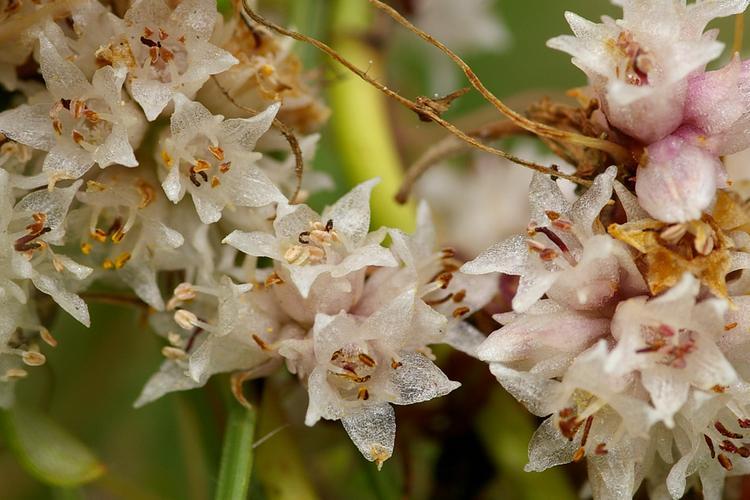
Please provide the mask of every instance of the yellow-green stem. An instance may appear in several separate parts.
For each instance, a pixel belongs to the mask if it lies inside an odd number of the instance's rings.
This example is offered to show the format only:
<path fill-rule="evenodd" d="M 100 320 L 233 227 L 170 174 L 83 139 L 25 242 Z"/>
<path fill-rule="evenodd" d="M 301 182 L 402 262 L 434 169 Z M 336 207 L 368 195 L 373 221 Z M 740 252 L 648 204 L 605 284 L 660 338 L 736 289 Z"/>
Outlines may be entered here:
<path fill-rule="evenodd" d="M 347 179 L 350 183 L 355 184 L 377 176 L 382 181 L 374 190 L 372 200 L 374 227 L 384 225 L 410 231 L 415 227 L 415 213 L 413 205 L 400 205 L 393 201 L 403 179 L 403 170 L 389 122 L 386 97 L 366 83 L 348 73 L 342 80 L 332 85 L 329 91 L 329 99 L 332 110 L 332 130 Z M 379 54 L 366 44 L 363 37 L 369 26 L 370 14 L 368 4 L 361 0 L 336 0 L 333 4 L 331 24 L 332 47 L 344 57 L 362 67 L 368 67 L 371 75 L 378 75 L 381 67 Z"/>

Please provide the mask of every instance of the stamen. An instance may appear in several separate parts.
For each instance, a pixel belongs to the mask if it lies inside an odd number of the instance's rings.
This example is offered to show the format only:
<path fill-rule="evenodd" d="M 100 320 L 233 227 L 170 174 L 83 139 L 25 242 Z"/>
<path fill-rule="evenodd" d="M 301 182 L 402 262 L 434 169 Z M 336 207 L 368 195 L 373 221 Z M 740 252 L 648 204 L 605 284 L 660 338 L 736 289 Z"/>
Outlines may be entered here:
<path fill-rule="evenodd" d="M 55 339 L 47 328 L 42 327 L 39 332 L 40 334 L 40 338 L 46 343 L 50 346 L 54 348 L 58 345 L 58 341 Z"/>
<path fill-rule="evenodd" d="M 24 363 L 28 366 L 34 367 L 43 365 L 46 361 L 46 357 L 42 353 L 34 351 L 25 351 L 22 355 L 22 359 Z"/>
<path fill-rule="evenodd" d="M 162 355 L 166 358 L 173 361 L 180 360 L 184 360 L 188 358 L 188 354 L 182 349 L 176 347 L 170 346 L 164 346 L 161 351 Z"/>
<path fill-rule="evenodd" d="M 469 313 L 471 308 L 464 306 L 456 308 L 452 313 L 453 318 L 459 318 Z"/>
<path fill-rule="evenodd" d="M 357 398 L 360 400 L 368 400 L 369 398 L 369 393 L 366 387 L 360 387 L 358 390 Z"/>
<path fill-rule="evenodd" d="M 730 458 L 724 454 L 720 453 L 717 458 L 720 464 L 725 470 L 730 471 L 733 469 L 733 464 Z"/>
<path fill-rule="evenodd" d="M 263 285 L 267 288 L 274 285 L 279 285 L 284 283 L 283 279 L 279 277 L 277 273 L 273 272 L 266 279 Z M 286 258 L 286 253 L 285 256 Z"/>
<path fill-rule="evenodd" d="M 737 433 L 733 432 L 727 429 L 720 421 L 716 421 L 714 424 L 715 429 L 723 436 L 732 439 L 742 439 L 744 435 Z"/>
<path fill-rule="evenodd" d="M 258 346 L 259 346 L 261 350 L 266 351 L 272 351 L 272 350 L 267 342 L 266 342 L 262 339 L 256 334 L 251 334 L 252 338 Z"/>
<path fill-rule="evenodd" d="M 358 356 L 359 361 L 371 368 L 376 366 L 376 361 L 372 357 L 365 353 L 360 353 Z"/>

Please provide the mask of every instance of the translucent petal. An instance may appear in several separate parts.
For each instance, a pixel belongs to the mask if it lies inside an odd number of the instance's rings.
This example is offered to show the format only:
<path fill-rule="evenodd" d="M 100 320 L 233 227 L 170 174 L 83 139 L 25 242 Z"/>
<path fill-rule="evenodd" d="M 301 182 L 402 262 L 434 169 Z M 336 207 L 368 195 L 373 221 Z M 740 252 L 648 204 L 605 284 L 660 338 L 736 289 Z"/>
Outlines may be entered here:
<path fill-rule="evenodd" d="M 376 462 L 380 465 L 392 455 L 396 428 L 394 411 L 390 404 L 382 404 L 365 406 L 360 411 L 346 416 L 341 419 L 344 428 L 353 442 L 367 460 Z"/>
<path fill-rule="evenodd" d="M 400 352 L 399 357 L 402 366 L 391 371 L 388 387 L 388 391 L 393 393 L 395 397 L 390 402 L 401 405 L 413 404 L 433 399 L 447 394 L 460 386 L 460 383 L 452 381 L 430 360 L 423 354 L 415 352 Z"/>
<path fill-rule="evenodd" d="M 134 404 L 134 408 L 139 408 L 171 392 L 187 390 L 199 387 L 202 385 L 186 375 L 185 368 L 172 361 L 164 361 L 158 372 L 152 376 L 146 384 L 141 393 Z"/>
<path fill-rule="evenodd" d="M 51 104 L 47 103 L 28 105 L 22 105 L 0 113 L 0 131 L 8 137 L 22 144 L 27 145 L 33 148 L 48 151 L 53 148 L 56 138 L 49 115 Z"/>
<path fill-rule="evenodd" d="M 475 259 L 463 265 L 460 269 L 461 272 L 468 274 L 483 274 L 497 272 L 513 275 L 522 275 L 526 267 L 526 262 L 528 258 L 528 245 L 525 237 L 519 235 L 510 238 L 498 243 L 486 250 Z"/>
<path fill-rule="evenodd" d="M 267 233 L 259 232 L 246 232 L 235 230 L 222 240 L 222 243 L 227 244 L 237 249 L 246 254 L 259 257 L 269 257 L 277 260 L 282 258 L 279 251 L 279 246 L 275 237 Z"/>
<path fill-rule="evenodd" d="M 231 147 L 247 151 L 254 150 L 257 142 L 270 128 L 277 113 L 280 108 L 280 103 L 277 102 L 269 106 L 262 112 L 250 118 L 245 118 L 227 119 L 221 125 L 221 136 L 226 141 L 227 147 Z"/>
<path fill-rule="evenodd" d="M 55 98 L 75 99 L 89 96 L 92 92 L 93 88 L 83 73 L 72 63 L 62 57 L 49 39 L 44 35 L 40 35 L 39 40 L 40 67 L 46 86 Z"/>
<path fill-rule="evenodd" d="M 379 179 L 373 179 L 360 184 L 338 200 L 335 204 L 323 212 L 321 220 L 333 219 L 334 228 L 350 248 L 355 248 L 359 246 L 369 232 L 370 222 L 370 194 L 375 185 L 379 183 Z"/>
<path fill-rule="evenodd" d="M 37 273 L 32 274 L 32 281 L 35 287 L 40 291 L 51 296 L 58 305 L 86 327 L 90 327 L 90 321 L 88 309 L 85 302 L 77 295 L 65 289 L 64 284 L 61 279 Z"/>

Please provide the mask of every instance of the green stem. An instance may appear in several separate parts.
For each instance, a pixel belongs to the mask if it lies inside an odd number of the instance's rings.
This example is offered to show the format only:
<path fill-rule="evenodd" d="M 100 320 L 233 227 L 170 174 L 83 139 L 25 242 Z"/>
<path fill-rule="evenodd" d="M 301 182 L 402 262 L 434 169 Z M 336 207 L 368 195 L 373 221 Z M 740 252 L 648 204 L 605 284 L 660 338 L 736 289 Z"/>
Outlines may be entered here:
<path fill-rule="evenodd" d="M 409 231 L 414 229 L 415 223 L 414 207 L 410 205 L 400 205 L 393 201 L 403 179 L 403 171 L 400 158 L 393 138 L 388 115 L 386 98 L 377 90 L 349 74 L 345 79 L 330 86 L 329 95 L 333 118 L 331 126 L 348 181 L 354 185 L 374 177 L 380 177 L 381 181 L 372 194 L 373 225 L 396 227 Z M 368 68 L 368 74 L 380 74 L 380 55 L 367 44 L 360 35 L 364 35 L 370 24 L 370 7 L 362 0 L 336 0 L 333 4 L 331 24 L 332 37 L 332 47 L 343 56 L 363 68 Z"/>
<path fill-rule="evenodd" d="M 247 498 L 253 463 L 253 446 L 257 416 L 257 412 L 253 409 L 245 408 L 232 399 L 229 403 L 229 413 L 224 438 L 217 490 L 216 491 L 215 500 L 241 500 Z"/>

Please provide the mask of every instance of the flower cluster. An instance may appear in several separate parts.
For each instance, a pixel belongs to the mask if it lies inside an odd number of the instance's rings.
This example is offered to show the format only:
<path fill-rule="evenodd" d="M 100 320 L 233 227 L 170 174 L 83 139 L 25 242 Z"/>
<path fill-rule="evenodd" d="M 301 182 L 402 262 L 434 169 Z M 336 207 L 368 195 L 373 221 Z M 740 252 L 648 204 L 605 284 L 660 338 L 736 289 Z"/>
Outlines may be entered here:
<path fill-rule="evenodd" d="M 501 326 L 478 347 L 477 356 L 488 363 L 498 381 L 533 413 L 546 419 L 530 441 L 528 471 L 538 471 L 565 463 L 586 460 L 590 486 L 595 498 L 632 498 L 644 483 L 651 497 L 681 498 L 698 480 L 705 498 L 721 498 L 725 477 L 750 473 L 750 381 L 747 364 L 749 234 L 747 208 L 739 194 L 730 190 L 721 157 L 747 148 L 747 65 L 737 57 L 719 71 L 705 72 L 705 64 L 719 56 L 723 47 L 705 27 L 712 18 L 743 12 L 748 1 L 632 1 L 623 1 L 624 19 L 594 24 L 568 12 L 567 17 L 575 35 L 551 39 L 550 46 L 569 52 L 590 80 L 586 93 L 600 102 L 599 119 L 606 123 L 611 138 L 632 151 L 638 165 L 607 168 L 572 204 L 551 179 L 536 173 L 531 183 L 529 224 L 525 233 L 497 243 L 460 269 L 467 274 L 501 273 L 520 277 L 512 299 L 512 311 L 494 316 Z"/>
<path fill-rule="evenodd" d="M 245 23 L 239 14 L 224 22 L 212 0 L 184 0 L 173 7 L 161 0 L 135 0 L 121 18 L 94 0 L 74 3 L 60 16 L 46 15 L 50 5 L 15 2 L 0 23 L 3 33 L 20 32 L 22 43 L 1 37 L 0 81 L 14 93 L 15 105 L 0 114 L 3 259 L 1 268 L 0 406 L 12 405 L 12 382 L 28 374 L 23 367 L 44 364 L 40 340 L 54 347 L 56 341 L 42 324 L 50 321 L 45 295 L 87 327 L 90 321 L 87 306 L 79 294 L 95 283 L 117 288 L 127 287 L 151 310 L 150 324 L 165 340 L 163 365 L 145 386 L 135 406 L 151 402 L 167 393 L 203 386 L 213 374 L 232 372 L 239 382 L 268 375 L 285 365 L 304 385 L 311 395 L 305 423 L 312 426 L 321 418 L 340 421 L 364 457 L 381 464 L 393 453 L 396 417 L 391 405 L 413 404 L 447 394 L 458 386 L 435 365 L 430 345 L 445 342 L 472 353 L 481 336 L 459 323 L 495 295 L 495 279 L 460 275 L 453 251 L 438 249 L 427 205 L 420 207 L 420 226 L 413 236 L 386 227 L 370 233 L 370 193 L 377 181 L 364 182 L 319 214 L 302 202 L 311 192 L 331 185 L 321 173 L 305 174 L 301 192 L 296 189 L 295 155 L 282 156 L 282 135 L 271 129 L 277 119 L 298 133 L 302 158 L 311 160 L 327 110 L 307 86 L 297 58 L 269 30 Z M 38 78 L 20 70 L 24 64 L 38 69 Z"/>

